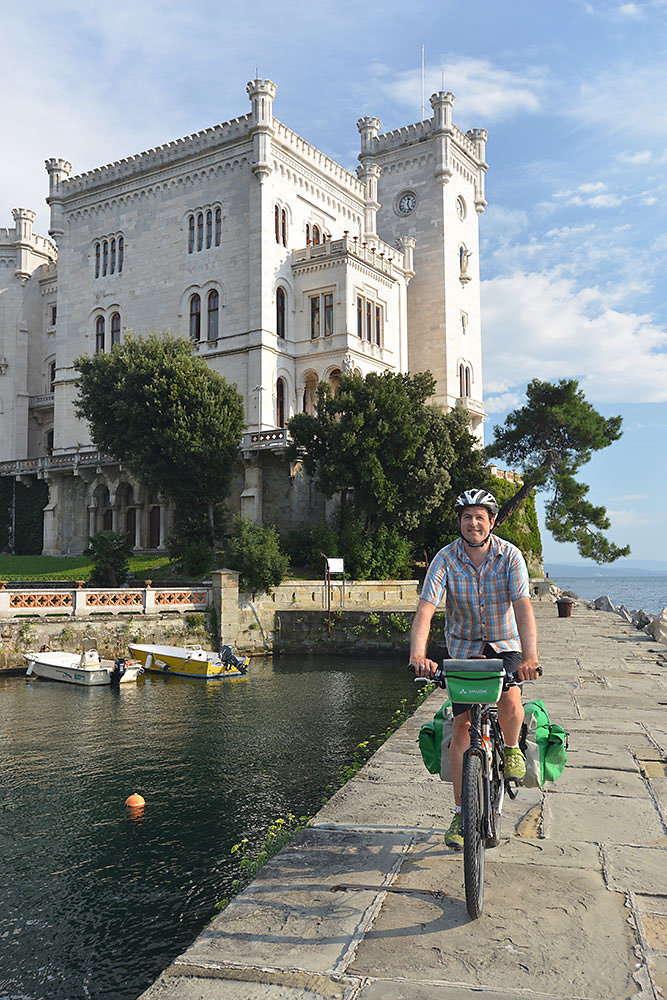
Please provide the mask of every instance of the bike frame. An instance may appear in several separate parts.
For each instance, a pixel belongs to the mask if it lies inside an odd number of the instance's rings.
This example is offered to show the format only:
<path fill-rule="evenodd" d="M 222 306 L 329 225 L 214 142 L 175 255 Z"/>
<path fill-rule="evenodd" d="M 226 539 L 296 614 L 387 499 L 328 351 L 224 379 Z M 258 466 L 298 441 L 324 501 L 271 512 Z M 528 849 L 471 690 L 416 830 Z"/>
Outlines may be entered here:
<path fill-rule="evenodd" d="M 501 732 L 497 715 L 497 705 L 472 704 L 470 711 L 470 745 L 464 753 L 464 767 L 466 758 L 471 754 L 478 756 L 481 762 L 484 785 L 484 832 L 485 840 L 493 839 L 495 832 L 492 818 L 494 811 L 501 816 L 505 790 L 504 775 L 494 775 L 494 746 L 501 747 Z M 492 799 L 492 787 L 494 777 L 497 777 L 499 790 L 498 802 L 495 811 Z"/>

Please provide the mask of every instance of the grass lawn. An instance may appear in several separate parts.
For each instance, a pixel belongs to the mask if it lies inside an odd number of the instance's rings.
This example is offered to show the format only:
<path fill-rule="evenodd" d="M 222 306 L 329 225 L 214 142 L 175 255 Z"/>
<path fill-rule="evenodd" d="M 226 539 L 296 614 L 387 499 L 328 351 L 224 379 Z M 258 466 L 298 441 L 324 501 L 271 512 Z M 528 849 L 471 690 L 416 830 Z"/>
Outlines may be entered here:
<path fill-rule="evenodd" d="M 68 556 L 0 556 L 0 580 L 9 581 L 42 581 L 47 582 L 88 580 L 94 564 L 89 556 Z M 129 559 L 130 571 L 138 580 L 151 579 L 168 579 L 170 575 L 168 556 L 160 555 L 136 555 Z"/>

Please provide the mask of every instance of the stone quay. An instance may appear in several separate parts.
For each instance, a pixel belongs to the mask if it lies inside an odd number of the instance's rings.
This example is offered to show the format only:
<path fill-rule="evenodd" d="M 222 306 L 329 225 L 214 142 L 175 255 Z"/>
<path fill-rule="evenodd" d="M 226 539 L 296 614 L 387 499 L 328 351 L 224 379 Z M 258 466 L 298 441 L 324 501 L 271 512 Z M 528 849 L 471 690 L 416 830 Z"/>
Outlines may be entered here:
<path fill-rule="evenodd" d="M 462 855 L 445 848 L 443 840 L 453 806 L 451 787 L 426 773 L 416 743 L 419 728 L 441 703 L 444 692 L 437 690 L 313 819 L 257 876 L 142 995 L 141 1000 L 459 1000 L 483 995 L 490 1000 L 656 1000 L 667 991 L 667 648 L 618 617 L 576 604 L 570 617 L 559 618 L 553 603 L 535 602 L 544 677 L 526 691 L 526 698 L 542 697 L 552 718 L 569 731 L 568 765 L 558 782 L 541 789 L 525 789 L 505 807 L 501 843 L 486 855 L 484 914 L 472 923 L 465 910 Z"/>

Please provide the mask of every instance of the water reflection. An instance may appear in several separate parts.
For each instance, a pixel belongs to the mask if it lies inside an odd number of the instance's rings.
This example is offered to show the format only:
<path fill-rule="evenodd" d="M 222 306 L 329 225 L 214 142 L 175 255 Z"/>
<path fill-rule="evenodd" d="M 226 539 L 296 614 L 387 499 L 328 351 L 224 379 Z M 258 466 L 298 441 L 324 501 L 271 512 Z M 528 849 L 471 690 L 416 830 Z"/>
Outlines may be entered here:
<path fill-rule="evenodd" d="M 120 689 L 84 688 L 23 678 L 0 679 L 0 749 L 4 766 L 0 775 L 0 889 L 3 901 L 3 934 L 0 938 L 0 996 L 24 1000 L 77 1000 L 82 997 L 133 1000 L 199 932 L 237 873 L 229 849 L 244 836 L 253 837 L 280 815 L 316 812 L 327 785 L 336 779 L 339 767 L 350 760 L 358 743 L 385 728 L 402 698 L 414 698 L 413 686 L 401 662 L 286 658 L 254 661 L 249 676 L 212 682 L 150 675 Z M 147 803 L 139 815 L 124 805 L 131 791 L 140 791 Z"/>

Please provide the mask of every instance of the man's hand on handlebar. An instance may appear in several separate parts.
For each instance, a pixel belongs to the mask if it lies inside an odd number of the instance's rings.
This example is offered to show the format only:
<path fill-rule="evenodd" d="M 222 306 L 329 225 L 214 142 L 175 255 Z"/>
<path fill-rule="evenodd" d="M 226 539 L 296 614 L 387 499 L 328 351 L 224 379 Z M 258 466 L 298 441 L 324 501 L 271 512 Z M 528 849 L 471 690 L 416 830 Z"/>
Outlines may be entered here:
<path fill-rule="evenodd" d="M 539 664 L 539 660 L 535 659 L 528 659 L 522 662 L 516 671 L 516 678 L 520 681 L 535 681 L 542 673 L 542 669 Z"/>
<path fill-rule="evenodd" d="M 410 658 L 409 668 L 414 670 L 415 676 L 429 679 L 433 678 L 436 672 L 439 668 L 437 663 L 425 657 L 419 657 L 415 656 Z"/>

